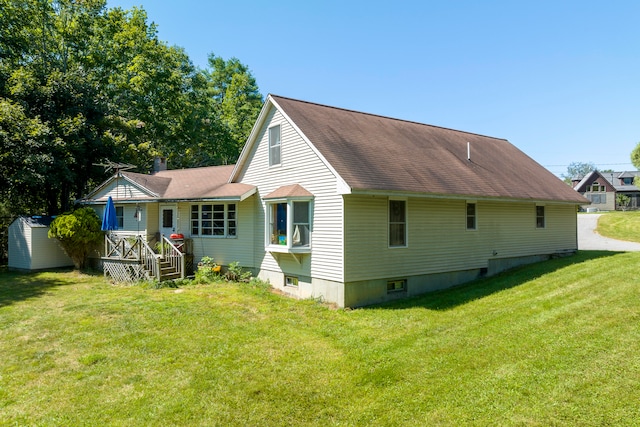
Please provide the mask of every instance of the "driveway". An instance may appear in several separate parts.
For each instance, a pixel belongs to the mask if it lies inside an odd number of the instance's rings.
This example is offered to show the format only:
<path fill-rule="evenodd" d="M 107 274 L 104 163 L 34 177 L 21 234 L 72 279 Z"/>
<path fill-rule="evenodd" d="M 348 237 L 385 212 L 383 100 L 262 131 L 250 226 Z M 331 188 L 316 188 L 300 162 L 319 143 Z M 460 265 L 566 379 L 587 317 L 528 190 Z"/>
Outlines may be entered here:
<path fill-rule="evenodd" d="M 596 250 L 619 251 L 640 251 L 640 243 L 629 242 L 612 239 L 601 236 L 595 231 L 598 219 L 602 214 L 578 214 L 578 248 L 581 250 Z"/>

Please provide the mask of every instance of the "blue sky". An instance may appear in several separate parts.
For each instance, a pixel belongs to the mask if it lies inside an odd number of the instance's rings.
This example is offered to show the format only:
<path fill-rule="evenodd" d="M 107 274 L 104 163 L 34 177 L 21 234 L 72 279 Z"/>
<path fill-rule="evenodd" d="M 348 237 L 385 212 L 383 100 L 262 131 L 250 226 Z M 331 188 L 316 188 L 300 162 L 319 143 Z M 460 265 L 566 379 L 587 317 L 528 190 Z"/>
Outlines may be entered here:
<path fill-rule="evenodd" d="M 435 1 L 306 1 L 108 0 L 108 7 L 144 7 L 150 22 L 157 23 L 159 38 L 169 44 L 183 47 L 196 66 L 206 67 L 209 52 L 227 59 L 234 56 L 250 68 L 263 94 L 273 94 L 507 139 L 558 176 L 573 162 L 592 162 L 602 169 L 631 170 L 630 153 L 640 140 L 640 1 L 473 1 L 447 0 Z"/>

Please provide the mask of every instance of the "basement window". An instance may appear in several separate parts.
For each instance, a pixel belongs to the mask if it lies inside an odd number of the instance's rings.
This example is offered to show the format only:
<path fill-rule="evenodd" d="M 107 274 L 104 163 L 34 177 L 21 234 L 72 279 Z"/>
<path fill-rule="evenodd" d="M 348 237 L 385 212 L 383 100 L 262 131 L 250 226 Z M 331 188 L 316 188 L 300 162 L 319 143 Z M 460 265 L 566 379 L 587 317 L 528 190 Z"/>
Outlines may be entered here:
<path fill-rule="evenodd" d="M 285 276 L 285 286 L 299 287 L 298 286 L 298 277 L 292 276 Z"/>
<path fill-rule="evenodd" d="M 392 293 L 403 292 L 407 290 L 407 279 L 394 279 L 396 280 L 391 280 L 387 281 L 387 293 Z"/>

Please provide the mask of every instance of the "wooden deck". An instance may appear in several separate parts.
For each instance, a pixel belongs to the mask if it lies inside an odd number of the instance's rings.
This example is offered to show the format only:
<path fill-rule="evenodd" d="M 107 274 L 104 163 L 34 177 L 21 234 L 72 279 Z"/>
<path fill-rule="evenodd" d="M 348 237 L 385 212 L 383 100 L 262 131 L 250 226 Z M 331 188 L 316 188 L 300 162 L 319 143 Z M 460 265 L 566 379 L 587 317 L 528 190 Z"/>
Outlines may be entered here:
<path fill-rule="evenodd" d="M 184 278 L 193 272 L 193 260 L 191 240 L 187 239 L 177 241 L 173 241 L 164 236 L 160 236 L 160 240 L 153 245 L 159 250 L 154 251 L 151 246 L 151 242 L 147 242 L 142 236 L 111 233 L 105 236 L 105 255 L 102 260 L 104 275 L 110 277 L 116 282 L 135 282 L 147 280 L 154 280 L 163 281 Z"/>

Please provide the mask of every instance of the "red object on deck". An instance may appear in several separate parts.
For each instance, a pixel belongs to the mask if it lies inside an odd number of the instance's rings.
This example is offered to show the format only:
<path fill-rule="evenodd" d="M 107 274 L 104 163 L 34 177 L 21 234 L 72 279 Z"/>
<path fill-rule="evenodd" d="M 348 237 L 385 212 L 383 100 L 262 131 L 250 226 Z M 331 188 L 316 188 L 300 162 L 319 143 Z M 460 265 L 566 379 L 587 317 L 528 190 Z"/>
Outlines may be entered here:
<path fill-rule="evenodd" d="M 182 234 L 175 234 L 175 233 L 170 235 L 170 239 L 183 239 L 184 237 L 184 235 Z"/>

